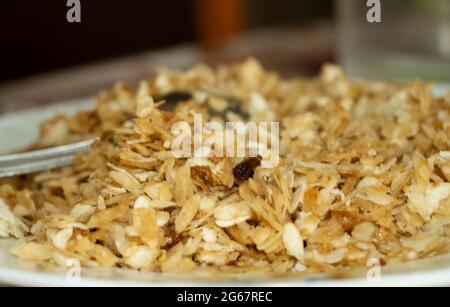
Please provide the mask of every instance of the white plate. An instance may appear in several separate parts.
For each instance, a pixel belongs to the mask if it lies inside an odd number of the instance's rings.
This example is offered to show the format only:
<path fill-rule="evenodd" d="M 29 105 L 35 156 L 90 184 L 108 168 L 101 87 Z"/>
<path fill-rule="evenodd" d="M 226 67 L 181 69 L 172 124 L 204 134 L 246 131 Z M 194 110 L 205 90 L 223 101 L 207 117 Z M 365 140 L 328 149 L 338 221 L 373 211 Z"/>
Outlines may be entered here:
<path fill-rule="evenodd" d="M 259 277 L 242 276 L 238 278 L 212 281 L 198 276 L 192 277 L 137 272 L 128 270 L 118 269 L 101 270 L 95 269 L 81 269 L 82 278 L 77 281 L 70 277 L 72 271 L 68 271 L 46 263 L 22 261 L 10 255 L 9 250 L 17 241 L 9 239 L 0 240 L 0 284 L 9 285 L 34 286 L 234 286 L 238 285 L 269 286 L 340 286 L 344 287 L 353 286 L 450 286 L 450 254 L 433 258 L 383 268 L 379 280 L 368 279 L 366 275 L 377 271 L 369 268 L 365 269 L 352 270 L 346 273 L 347 278 L 320 275 L 306 278 L 276 278 L 266 279 Z M 12 114 L 0 117 L 0 152 L 6 152 L 26 145 L 36 139 L 39 123 L 59 112 L 68 114 L 72 114 L 77 111 L 90 108 L 93 103 L 87 100 L 81 100 Z M 436 89 L 436 93 L 443 94 L 447 88 L 441 86 Z"/>

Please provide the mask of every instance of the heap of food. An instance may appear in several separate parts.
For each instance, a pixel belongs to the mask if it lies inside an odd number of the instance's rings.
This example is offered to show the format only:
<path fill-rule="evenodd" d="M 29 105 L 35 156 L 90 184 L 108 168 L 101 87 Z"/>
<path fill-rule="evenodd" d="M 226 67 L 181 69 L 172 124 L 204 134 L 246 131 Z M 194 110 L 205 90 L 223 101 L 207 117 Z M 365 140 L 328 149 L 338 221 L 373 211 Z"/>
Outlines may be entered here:
<path fill-rule="evenodd" d="M 137 90 L 123 83 L 98 96 L 95 110 L 80 113 L 73 118 L 59 115 L 42 125 L 40 138 L 31 148 L 40 148 L 82 140 L 97 136 L 101 138 L 88 153 L 78 156 L 73 166 L 0 182 L 0 236 L 21 238 L 20 244 L 12 249 L 13 254 L 23 259 L 49 261 L 66 266 L 70 259 L 78 259 L 83 266 L 129 268 L 155 272 L 233 274 L 256 272 L 272 274 L 321 272 L 342 268 L 365 266 L 375 260 L 383 265 L 438 255 L 449 251 L 450 198 L 450 98 L 433 98 L 430 85 L 419 82 L 404 84 L 349 80 L 339 67 L 327 65 L 317 79 L 283 80 L 274 73 L 265 71 L 254 59 L 241 64 L 213 69 L 200 65 L 186 72 L 162 70 L 150 80 L 143 81 Z M 172 125 L 181 121 L 192 124 L 194 115 L 201 113 L 206 120 L 224 123 L 223 110 L 231 110 L 225 116 L 235 119 L 248 116 L 248 121 L 280 122 L 280 161 L 274 168 L 262 168 L 259 159 L 244 157 L 175 158 L 168 145 L 173 141 Z M 229 108 L 230 100 L 224 97 L 230 97 L 241 103 L 238 113 Z M 169 106 L 168 99 L 179 100 Z"/>

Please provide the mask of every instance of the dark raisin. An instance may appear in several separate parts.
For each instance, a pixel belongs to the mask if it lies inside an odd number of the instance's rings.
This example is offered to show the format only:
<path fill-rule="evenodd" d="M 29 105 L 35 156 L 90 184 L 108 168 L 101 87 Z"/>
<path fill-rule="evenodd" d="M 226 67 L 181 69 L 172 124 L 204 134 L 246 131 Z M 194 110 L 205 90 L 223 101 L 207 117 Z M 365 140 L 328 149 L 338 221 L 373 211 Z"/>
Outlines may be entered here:
<path fill-rule="evenodd" d="M 156 101 L 165 101 L 165 103 L 161 107 L 162 110 L 167 111 L 172 111 L 178 104 L 192 99 L 193 97 L 191 93 L 182 91 L 174 91 L 162 96 L 157 98 Z"/>
<path fill-rule="evenodd" d="M 249 113 L 245 112 L 242 108 L 243 104 L 243 102 L 237 98 L 230 97 L 228 98 L 222 97 L 227 100 L 228 104 L 228 107 L 223 111 L 219 112 L 213 109 L 214 108 L 209 108 L 209 114 L 212 116 L 218 116 L 223 118 L 226 119 L 229 112 L 239 115 L 244 121 L 248 121 L 250 117 Z"/>
<path fill-rule="evenodd" d="M 259 157 L 257 158 L 250 158 L 242 162 L 236 166 L 233 170 L 233 174 L 236 180 L 241 181 L 245 181 L 254 176 L 254 172 L 255 168 L 259 166 L 261 162 L 261 158 Z"/>
<path fill-rule="evenodd" d="M 250 226 L 255 227 L 259 226 L 260 222 L 256 220 L 250 219 L 252 220 L 248 220 L 247 222 Z"/>
<path fill-rule="evenodd" d="M 227 110 L 228 112 L 232 112 L 241 116 L 244 120 L 248 121 L 250 117 L 249 113 L 246 112 L 242 109 L 243 103 L 240 99 L 236 98 L 228 98 L 228 100 L 229 106 Z"/>
<path fill-rule="evenodd" d="M 165 235 L 166 247 L 169 249 L 177 244 L 181 241 L 181 236 L 174 230 L 170 228 L 169 229 L 165 229 Z"/>

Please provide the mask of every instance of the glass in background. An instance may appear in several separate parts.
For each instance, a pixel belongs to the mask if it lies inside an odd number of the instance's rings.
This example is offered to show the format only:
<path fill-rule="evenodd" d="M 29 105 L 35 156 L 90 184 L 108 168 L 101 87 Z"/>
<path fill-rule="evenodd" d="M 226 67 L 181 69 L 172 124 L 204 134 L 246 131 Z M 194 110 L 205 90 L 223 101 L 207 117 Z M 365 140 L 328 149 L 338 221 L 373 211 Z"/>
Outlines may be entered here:
<path fill-rule="evenodd" d="M 358 78 L 391 79 L 409 80 L 416 78 L 446 82 L 450 81 L 450 0 L 381 0 L 381 23 L 368 23 L 367 18 L 368 9 L 366 0 L 336 0 L 339 17 L 339 60 L 351 76 Z"/>

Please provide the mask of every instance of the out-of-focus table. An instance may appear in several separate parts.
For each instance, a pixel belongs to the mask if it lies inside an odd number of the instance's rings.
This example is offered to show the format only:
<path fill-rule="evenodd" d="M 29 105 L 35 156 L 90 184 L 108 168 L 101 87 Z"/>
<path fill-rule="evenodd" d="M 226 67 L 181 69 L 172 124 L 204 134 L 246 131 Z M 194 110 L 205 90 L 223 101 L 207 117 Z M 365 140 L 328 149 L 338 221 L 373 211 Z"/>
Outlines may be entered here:
<path fill-rule="evenodd" d="M 186 45 L 158 51 L 152 51 L 97 63 L 98 64 L 84 66 L 38 76 L 5 84 L 0 84 L 0 114 L 17 110 L 75 98 L 93 96 L 100 90 L 111 86 L 117 81 L 135 83 L 140 79 L 150 76 L 157 68 L 164 67 L 176 69 L 183 69 L 201 61 L 214 66 L 220 64 L 241 60 L 249 56 L 256 56 L 267 68 L 275 70 L 284 76 L 303 75 L 309 75 L 316 71 L 322 62 L 333 60 L 334 40 L 334 33 L 333 26 L 328 23 L 318 23 L 312 25 L 299 27 L 295 26 L 288 27 L 270 28 L 249 33 L 231 40 L 221 50 L 207 51 L 203 50 L 193 45 Z"/>

